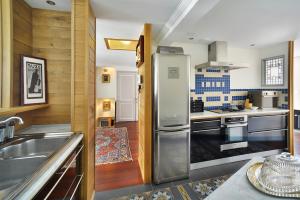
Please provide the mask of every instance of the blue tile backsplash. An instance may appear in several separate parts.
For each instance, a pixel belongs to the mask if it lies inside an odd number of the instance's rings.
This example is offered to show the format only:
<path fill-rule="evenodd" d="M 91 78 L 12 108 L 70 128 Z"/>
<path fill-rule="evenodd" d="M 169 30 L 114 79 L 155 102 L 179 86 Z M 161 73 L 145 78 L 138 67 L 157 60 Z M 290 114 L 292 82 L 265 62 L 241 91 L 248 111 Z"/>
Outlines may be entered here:
<path fill-rule="evenodd" d="M 288 107 L 288 89 L 260 89 L 252 88 L 230 89 L 230 73 L 228 70 L 212 69 L 198 69 L 195 75 L 195 88 L 191 89 L 191 95 L 192 99 L 203 100 L 205 107 L 203 107 L 207 110 L 212 110 L 226 108 L 230 107 L 232 105 L 242 105 L 246 99 L 248 91 L 267 90 L 274 90 L 279 91 L 280 96 L 279 103 L 278 107 L 285 109 L 289 108 Z"/>

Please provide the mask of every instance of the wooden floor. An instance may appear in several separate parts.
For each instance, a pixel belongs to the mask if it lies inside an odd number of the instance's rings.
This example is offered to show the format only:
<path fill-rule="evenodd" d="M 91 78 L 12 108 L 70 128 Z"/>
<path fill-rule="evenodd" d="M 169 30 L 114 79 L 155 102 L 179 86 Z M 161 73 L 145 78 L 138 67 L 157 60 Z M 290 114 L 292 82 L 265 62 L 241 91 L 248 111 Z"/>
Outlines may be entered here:
<path fill-rule="evenodd" d="M 95 170 L 95 187 L 96 191 L 101 191 L 108 190 L 125 187 L 144 183 L 143 182 L 140 172 L 138 161 L 138 122 L 125 122 L 116 124 L 116 127 L 127 127 L 130 147 L 133 159 L 133 161 L 123 162 L 114 164 L 100 165 L 96 165 Z"/>

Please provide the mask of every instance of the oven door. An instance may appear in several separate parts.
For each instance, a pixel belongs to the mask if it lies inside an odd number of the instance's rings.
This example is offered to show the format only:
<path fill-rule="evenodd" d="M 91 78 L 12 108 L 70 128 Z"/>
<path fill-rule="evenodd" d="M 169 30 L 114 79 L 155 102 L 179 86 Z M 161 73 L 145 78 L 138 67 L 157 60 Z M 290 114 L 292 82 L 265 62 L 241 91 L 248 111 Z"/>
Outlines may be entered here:
<path fill-rule="evenodd" d="M 221 152 L 227 150 L 242 148 L 246 148 L 248 147 L 247 136 L 247 123 L 237 123 L 233 124 L 226 124 L 222 125 L 222 133 L 224 141 L 223 140 L 224 143 L 220 145 L 220 150 Z"/>

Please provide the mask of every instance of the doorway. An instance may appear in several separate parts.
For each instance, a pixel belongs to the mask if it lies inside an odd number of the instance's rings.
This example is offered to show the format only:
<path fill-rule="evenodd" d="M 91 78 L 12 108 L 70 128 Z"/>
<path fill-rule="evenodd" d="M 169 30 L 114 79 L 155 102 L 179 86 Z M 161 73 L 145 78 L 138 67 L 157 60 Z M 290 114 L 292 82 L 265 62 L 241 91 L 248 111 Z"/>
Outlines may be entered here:
<path fill-rule="evenodd" d="M 118 67 L 101 67 L 97 67 L 96 89 L 97 93 L 96 106 L 96 116 L 97 120 L 95 152 L 95 187 L 96 191 L 104 191 L 143 183 L 138 160 L 139 133 L 137 118 L 138 119 L 137 113 L 138 109 L 137 104 L 138 95 L 137 86 L 137 70 L 135 66 L 130 69 L 123 70 Z"/>

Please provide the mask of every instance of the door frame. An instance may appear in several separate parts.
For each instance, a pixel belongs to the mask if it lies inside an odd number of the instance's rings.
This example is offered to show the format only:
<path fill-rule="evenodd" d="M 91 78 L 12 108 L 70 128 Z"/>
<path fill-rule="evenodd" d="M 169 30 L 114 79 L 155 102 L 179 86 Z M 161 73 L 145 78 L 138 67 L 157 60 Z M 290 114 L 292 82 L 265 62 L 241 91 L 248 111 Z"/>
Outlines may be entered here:
<path fill-rule="evenodd" d="M 118 94 L 119 88 L 119 74 L 123 74 L 128 73 L 135 74 L 135 117 L 134 117 L 136 122 L 137 120 L 138 122 L 138 89 L 137 78 L 138 72 L 136 71 L 127 71 L 123 70 L 121 71 L 117 71 L 117 76 L 116 74 L 117 79 L 116 94 L 116 104 L 115 113 L 116 111 L 115 116 L 116 114 L 115 118 L 116 122 L 119 122 L 118 114 L 117 110 L 118 110 L 119 92 Z"/>

